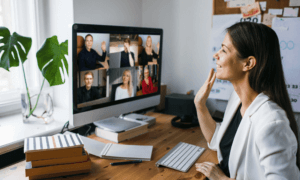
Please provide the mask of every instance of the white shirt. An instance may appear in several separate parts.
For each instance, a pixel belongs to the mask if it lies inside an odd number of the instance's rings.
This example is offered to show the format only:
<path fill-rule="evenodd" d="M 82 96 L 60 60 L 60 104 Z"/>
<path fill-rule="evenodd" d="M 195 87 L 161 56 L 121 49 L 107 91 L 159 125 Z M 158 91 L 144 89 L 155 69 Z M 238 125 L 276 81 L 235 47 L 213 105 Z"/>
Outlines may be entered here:
<path fill-rule="evenodd" d="M 118 86 L 116 90 L 115 96 L 115 100 L 126 99 L 124 98 L 129 98 L 128 91 L 127 89 L 122 89 L 121 86 Z M 132 89 L 132 93 L 131 97 L 135 96 L 134 95 L 134 91 Z"/>
<path fill-rule="evenodd" d="M 241 121 L 233 141 L 228 163 L 231 178 L 238 180 L 298 180 L 300 175 L 298 167 L 296 165 L 297 140 L 293 132 L 290 127 L 285 111 L 275 103 L 269 100 L 269 97 L 262 93 L 260 93 L 247 109 Z M 209 148 L 217 151 L 219 163 L 223 160 L 219 144 L 237 109 L 241 101 L 234 90 L 228 102 L 222 123 L 217 123 L 215 131 L 210 143 L 208 143 Z"/>

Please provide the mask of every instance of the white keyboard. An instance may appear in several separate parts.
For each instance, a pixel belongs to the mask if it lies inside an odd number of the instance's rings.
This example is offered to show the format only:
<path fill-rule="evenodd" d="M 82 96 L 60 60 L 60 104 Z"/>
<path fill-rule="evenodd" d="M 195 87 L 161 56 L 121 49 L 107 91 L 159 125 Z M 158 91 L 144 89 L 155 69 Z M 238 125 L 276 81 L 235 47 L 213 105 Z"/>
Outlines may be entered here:
<path fill-rule="evenodd" d="M 206 149 L 205 148 L 182 142 L 180 142 L 163 157 L 158 161 L 156 162 L 156 166 L 165 166 L 179 171 L 186 172 L 190 169 L 190 168 L 196 161 L 204 151 Z"/>

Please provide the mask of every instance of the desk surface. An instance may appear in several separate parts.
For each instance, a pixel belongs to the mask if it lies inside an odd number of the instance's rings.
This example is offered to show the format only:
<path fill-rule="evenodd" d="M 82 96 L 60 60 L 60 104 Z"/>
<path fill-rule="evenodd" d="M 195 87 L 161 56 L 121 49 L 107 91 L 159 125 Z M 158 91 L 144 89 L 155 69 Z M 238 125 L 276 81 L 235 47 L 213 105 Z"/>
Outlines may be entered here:
<path fill-rule="evenodd" d="M 200 157 L 196 162 L 201 162 L 208 161 L 217 163 L 217 153 L 207 148 L 207 144 L 199 127 L 195 127 L 190 129 L 181 129 L 173 127 L 170 122 L 174 116 L 150 112 L 146 115 L 156 117 L 156 124 L 149 128 L 149 132 L 129 140 L 121 142 L 120 144 L 137 145 L 153 145 L 153 149 L 151 161 L 147 161 L 137 164 L 131 164 L 119 166 L 111 166 L 110 162 L 117 162 L 121 160 L 102 159 L 98 157 L 91 155 L 92 165 L 91 173 L 81 175 L 69 176 L 62 178 L 55 178 L 58 179 L 95 179 L 99 180 L 104 179 L 126 179 L 130 180 L 137 179 L 179 179 L 181 180 L 204 179 L 204 175 L 199 172 L 197 172 L 195 166 L 192 166 L 189 171 L 185 173 L 164 167 L 156 167 L 155 163 L 161 158 L 177 144 L 181 141 L 206 148 L 205 152 Z M 25 161 L 23 161 L 0 170 L 0 179 L 16 179 L 20 180 L 24 179 L 28 179 L 25 175 Z M 111 141 L 105 140 L 94 135 L 91 135 L 90 138 L 106 143 L 112 143 Z"/>

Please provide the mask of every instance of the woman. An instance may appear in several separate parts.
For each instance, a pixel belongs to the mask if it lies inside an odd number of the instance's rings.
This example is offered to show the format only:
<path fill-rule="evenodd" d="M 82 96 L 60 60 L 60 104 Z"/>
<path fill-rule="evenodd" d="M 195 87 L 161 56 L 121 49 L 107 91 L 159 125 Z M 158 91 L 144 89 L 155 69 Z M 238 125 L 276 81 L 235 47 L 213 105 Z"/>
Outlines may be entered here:
<path fill-rule="evenodd" d="M 129 38 L 126 38 L 124 41 L 124 51 L 121 52 L 121 58 L 120 67 L 130 67 L 134 66 L 135 61 L 134 54 L 134 53 L 130 51 L 130 44 L 131 42 Z"/>
<path fill-rule="evenodd" d="M 115 95 L 115 100 L 125 99 L 126 98 L 133 97 L 134 95 L 132 82 L 132 78 L 131 71 L 127 69 L 123 72 L 122 78 L 123 82 L 123 84 L 118 87 L 117 87 Z"/>
<path fill-rule="evenodd" d="M 196 170 L 202 173 L 210 179 L 247 179 L 251 180 L 274 179 L 299 179 L 299 165 L 297 149 L 297 126 L 292 109 L 285 83 L 281 60 L 279 42 L 276 33 L 270 28 L 262 24 L 249 23 L 249 22 L 235 24 L 227 29 L 227 33 L 223 42 L 222 47 L 214 56 L 217 61 L 217 70 L 215 74 L 212 69 L 208 78 L 195 97 L 195 103 L 201 129 L 208 143 L 209 148 L 217 151 L 219 163 L 218 166 L 210 162 L 196 163 Z M 205 104 L 215 79 L 229 80 L 233 84 L 234 90 L 228 102 L 223 121 L 221 124 L 215 122 L 210 115 Z"/>
<path fill-rule="evenodd" d="M 158 90 L 157 87 L 153 87 L 152 79 L 149 75 L 149 71 L 147 67 L 145 67 L 144 72 L 144 80 L 142 82 L 142 89 L 143 95 L 153 93 L 157 91 Z"/>
<path fill-rule="evenodd" d="M 148 66 L 148 62 L 152 62 L 153 60 L 153 58 L 158 58 L 159 50 L 160 45 L 158 41 L 157 46 L 157 52 L 156 54 L 152 47 L 152 40 L 151 36 L 148 36 L 146 42 L 146 46 L 142 51 L 140 55 L 141 59 L 140 66 L 141 64 L 144 68 L 147 64 Z"/>

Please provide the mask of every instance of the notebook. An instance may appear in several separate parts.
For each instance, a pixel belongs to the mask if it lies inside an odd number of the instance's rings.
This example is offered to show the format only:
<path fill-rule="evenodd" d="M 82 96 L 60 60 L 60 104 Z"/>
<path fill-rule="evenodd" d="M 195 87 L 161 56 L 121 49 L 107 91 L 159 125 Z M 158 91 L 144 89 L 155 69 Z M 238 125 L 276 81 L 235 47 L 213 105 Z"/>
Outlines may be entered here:
<path fill-rule="evenodd" d="M 110 143 L 106 144 L 83 136 L 80 136 L 81 139 L 84 145 L 84 146 L 88 153 L 102 158 L 109 159 L 114 159 L 135 160 L 139 160 L 150 161 L 152 156 L 153 146 L 139 145 L 130 145 L 114 144 Z M 70 134 L 73 132 L 67 132 L 64 133 L 66 134 Z"/>

